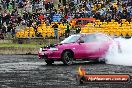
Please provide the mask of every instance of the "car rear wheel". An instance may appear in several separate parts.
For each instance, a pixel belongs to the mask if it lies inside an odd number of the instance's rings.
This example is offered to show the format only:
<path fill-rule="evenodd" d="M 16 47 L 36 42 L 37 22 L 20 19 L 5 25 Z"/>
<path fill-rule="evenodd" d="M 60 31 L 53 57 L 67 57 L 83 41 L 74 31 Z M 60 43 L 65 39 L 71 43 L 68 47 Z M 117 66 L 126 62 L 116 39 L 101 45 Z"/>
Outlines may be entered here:
<path fill-rule="evenodd" d="M 92 61 L 95 63 L 100 63 L 104 64 L 108 61 L 104 58 L 98 58 Z"/>
<path fill-rule="evenodd" d="M 65 51 L 62 56 L 62 60 L 65 65 L 72 65 L 73 63 L 73 54 L 69 51 Z"/>
<path fill-rule="evenodd" d="M 103 59 L 98 59 L 98 62 L 104 64 L 108 63 L 107 62 L 107 59 L 105 58 L 101 58 Z"/>
<path fill-rule="evenodd" d="M 46 60 L 44 61 L 48 64 L 46 65 L 51 65 L 55 62 L 51 60 Z"/>
<path fill-rule="evenodd" d="M 109 52 L 109 49 L 108 49 L 103 57 L 97 59 L 96 61 L 100 63 L 105 63 L 106 64 L 108 62 L 107 57 L 106 57 Z M 118 50 L 112 50 L 111 54 L 112 53 L 115 54 L 122 53 L 122 50 L 120 46 L 116 45 L 118 46 L 117 49 Z M 114 49 L 117 47 L 115 46 L 113 46 L 112 49 Z M 112 47 L 108 47 L 110 48 Z M 110 50 L 111 50 L 111 49 L 110 49 Z"/>

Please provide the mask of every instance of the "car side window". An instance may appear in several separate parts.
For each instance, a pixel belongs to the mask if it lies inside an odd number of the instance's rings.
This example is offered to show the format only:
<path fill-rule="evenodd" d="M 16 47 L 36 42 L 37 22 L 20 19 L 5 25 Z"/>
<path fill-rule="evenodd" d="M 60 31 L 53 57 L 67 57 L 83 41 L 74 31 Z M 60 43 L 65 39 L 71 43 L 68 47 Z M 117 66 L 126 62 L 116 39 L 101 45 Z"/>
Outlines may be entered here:
<path fill-rule="evenodd" d="M 106 36 L 102 35 L 98 35 L 97 38 L 98 41 L 101 42 L 109 41 L 111 39 Z"/>
<path fill-rule="evenodd" d="M 87 43 L 92 42 L 96 42 L 97 40 L 96 41 L 96 36 L 92 34 L 89 34 L 84 37 L 84 42 Z"/>

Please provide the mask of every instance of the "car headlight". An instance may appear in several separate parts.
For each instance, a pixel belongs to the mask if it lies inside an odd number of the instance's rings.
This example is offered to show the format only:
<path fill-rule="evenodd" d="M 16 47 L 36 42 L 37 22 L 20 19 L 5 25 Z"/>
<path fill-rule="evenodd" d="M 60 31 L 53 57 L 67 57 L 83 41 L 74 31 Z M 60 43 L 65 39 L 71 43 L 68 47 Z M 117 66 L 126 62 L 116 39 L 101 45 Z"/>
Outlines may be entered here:
<path fill-rule="evenodd" d="M 40 51 L 41 53 L 42 49 L 41 47 L 39 51 Z"/>
<path fill-rule="evenodd" d="M 57 51 L 59 49 L 57 48 L 50 48 L 49 50 L 53 51 Z"/>

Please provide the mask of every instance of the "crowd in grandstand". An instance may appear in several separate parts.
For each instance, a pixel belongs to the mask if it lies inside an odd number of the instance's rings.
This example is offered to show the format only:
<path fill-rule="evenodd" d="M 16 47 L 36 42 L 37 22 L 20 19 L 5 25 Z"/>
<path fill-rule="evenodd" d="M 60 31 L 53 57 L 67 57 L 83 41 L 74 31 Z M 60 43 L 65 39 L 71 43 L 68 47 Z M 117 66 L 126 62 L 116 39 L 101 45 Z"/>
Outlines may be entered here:
<path fill-rule="evenodd" d="M 132 1 L 130 0 L 117 0 L 117 3 L 113 2 L 115 0 L 69 0 L 69 2 L 61 2 L 64 0 L 59 0 L 57 7 L 55 5 L 53 1 L 43 0 L 1 0 L 0 15 L 0 33 L 5 34 L 12 34 L 13 37 L 17 29 L 15 28 L 18 26 L 23 26 L 34 27 L 35 32 L 37 32 L 37 26 L 42 23 L 40 22 L 43 20 L 46 24 L 47 26 L 51 24 L 54 20 L 53 21 L 53 16 L 56 14 L 61 14 L 60 19 L 61 20 L 55 20 L 61 22 L 64 24 L 69 22 L 69 19 L 74 18 L 79 18 L 92 17 L 99 20 L 107 22 L 111 21 L 111 19 L 116 19 L 114 20 L 120 23 L 121 23 L 121 19 L 125 19 L 129 22 L 131 21 L 132 17 Z M 41 6 L 45 8 L 40 8 L 40 4 L 42 4 L 43 5 Z M 29 10 L 30 6 L 32 10 L 30 12 Z"/>

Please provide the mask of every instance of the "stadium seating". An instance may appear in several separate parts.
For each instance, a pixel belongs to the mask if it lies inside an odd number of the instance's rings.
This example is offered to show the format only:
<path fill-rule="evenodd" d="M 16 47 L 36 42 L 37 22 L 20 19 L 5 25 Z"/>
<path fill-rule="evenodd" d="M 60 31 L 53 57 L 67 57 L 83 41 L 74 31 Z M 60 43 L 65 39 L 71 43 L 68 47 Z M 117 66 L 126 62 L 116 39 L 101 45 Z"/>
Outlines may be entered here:
<path fill-rule="evenodd" d="M 88 28 L 83 27 L 82 29 L 81 27 L 81 33 L 87 33 L 100 32 L 113 36 L 115 35 L 119 37 L 120 36 L 122 35 L 123 37 L 128 36 L 126 35 L 132 36 L 132 22 L 130 22 L 130 23 L 125 20 L 127 19 L 122 19 L 122 23 L 124 24 L 121 24 L 117 22 L 114 21 L 116 20 L 111 20 L 111 22 L 106 23 L 108 22 L 100 22 L 100 20 L 95 20 L 95 24 L 97 25 L 93 26 L 92 27 L 92 23 L 89 23 L 85 26 Z M 101 26 L 98 26 L 99 25 Z"/>
<path fill-rule="evenodd" d="M 84 26 L 81 29 L 81 33 L 87 33 L 100 32 L 113 36 L 113 35 L 120 36 L 121 36 L 121 35 L 125 37 L 127 35 L 131 36 L 132 34 L 132 22 L 130 22 L 130 23 L 125 20 L 127 19 L 122 19 L 122 24 L 117 22 L 114 21 L 116 20 L 111 20 L 111 22 L 102 22 L 99 20 L 95 20 L 95 26 L 94 23 L 88 23 Z M 52 22 L 51 25 L 47 26 L 46 25 L 43 21 L 41 24 L 41 25 L 38 26 L 37 30 L 38 34 L 39 32 L 41 36 L 42 35 L 43 38 L 50 38 L 54 37 L 54 28 L 51 27 L 55 24 L 53 23 L 57 23 L 58 24 L 58 33 L 59 37 L 63 35 L 64 35 L 66 27 L 67 27 L 66 24 L 59 23 L 59 25 L 58 22 Z M 35 32 L 33 27 L 25 27 L 27 28 L 23 29 L 16 33 L 16 37 L 21 38 L 29 38 L 29 37 L 31 38 L 36 37 Z M 71 26 L 70 27 L 71 30 L 72 26 L 75 26 L 76 21 L 72 20 L 73 21 L 70 21 Z M 58 18 L 57 19 L 62 15 L 57 14 L 57 15 L 54 16 Z"/>

